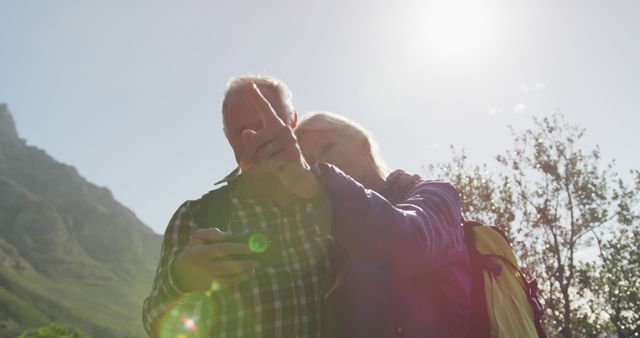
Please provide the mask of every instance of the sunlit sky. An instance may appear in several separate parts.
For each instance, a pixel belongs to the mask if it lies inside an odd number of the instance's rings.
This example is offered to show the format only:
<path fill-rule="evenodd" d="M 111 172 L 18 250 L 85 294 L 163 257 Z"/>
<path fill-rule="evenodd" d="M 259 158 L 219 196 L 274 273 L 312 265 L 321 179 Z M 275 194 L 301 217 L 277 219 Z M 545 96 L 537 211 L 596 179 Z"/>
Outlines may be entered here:
<path fill-rule="evenodd" d="M 9 104 L 21 136 L 62 162 L 75 166 L 88 181 L 110 188 L 116 198 L 157 232 L 162 232 L 175 209 L 186 199 L 196 198 L 212 188 L 211 184 L 236 166 L 222 131 L 220 105 L 228 77 L 250 73 L 271 74 L 285 81 L 294 93 L 294 103 L 300 115 L 313 110 L 329 110 L 359 121 L 375 135 L 388 166 L 421 173 L 421 165 L 450 160 L 449 144 L 466 149 L 472 163 L 495 164 L 494 157 L 512 145 L 508 124 L 519 130 L 532 126 L 532 116 L 544 116 L 557 111 L 586 129 L 585 146 L 599 145 L 606 160 L 616 158 L 619 172 L 640 167 L 638 152 L 640 123 L 640 1 L 515 1 L 452 0 L 431 1 L 60 1 L 0 0 L 0 101 Z"/>

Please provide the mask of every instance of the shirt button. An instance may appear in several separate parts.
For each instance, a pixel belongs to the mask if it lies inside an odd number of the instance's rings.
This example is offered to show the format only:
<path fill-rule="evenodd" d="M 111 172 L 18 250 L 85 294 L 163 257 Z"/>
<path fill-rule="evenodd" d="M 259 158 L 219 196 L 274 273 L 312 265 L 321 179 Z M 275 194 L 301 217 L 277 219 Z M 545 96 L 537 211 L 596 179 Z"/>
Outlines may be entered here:
<path fill-rule="evenodd" d="M 399 337 L 403 337 L 404 336 L 403 333 L 403 329 L 400 327 L 399 326 L 396 330 L 396 332 Z"/>

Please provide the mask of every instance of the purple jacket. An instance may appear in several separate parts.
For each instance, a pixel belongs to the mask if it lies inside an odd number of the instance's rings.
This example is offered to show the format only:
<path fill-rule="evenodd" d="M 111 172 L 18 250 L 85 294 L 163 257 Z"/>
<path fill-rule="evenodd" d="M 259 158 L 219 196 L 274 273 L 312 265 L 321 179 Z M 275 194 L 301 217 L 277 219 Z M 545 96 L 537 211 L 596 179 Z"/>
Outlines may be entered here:
<path fill-rule="evenodd" d="M 387 179 L 384 188 L 379 192 L 368 190 L 335 167 L 327 164 L 319 164 L 320 180 L 329 199 L 332 210 L 332 230 L 334 238 L 349 254 L 338 292 L 338 330 L 341 337 L 357 338 L 366 337 L 466 337 L 470 308 L 470 289 L 469 262 L 463 238 L 463 230 L 461 224 L 461 204 L 459 194 L 450 183 L 438 181 L 424 181 L 417 175 L 410 175 L 402 171 L 394 171 Z"/>

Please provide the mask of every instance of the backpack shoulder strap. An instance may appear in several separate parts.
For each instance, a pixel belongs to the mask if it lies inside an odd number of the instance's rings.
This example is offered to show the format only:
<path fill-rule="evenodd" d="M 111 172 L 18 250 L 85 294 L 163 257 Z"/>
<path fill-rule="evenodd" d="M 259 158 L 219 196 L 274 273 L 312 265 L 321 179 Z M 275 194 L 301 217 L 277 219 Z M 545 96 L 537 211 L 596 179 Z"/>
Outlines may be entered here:
<path fill-rule="evenodd" d="M 230 214 L 230 207 L 231 203 L 229 195 L 229 186 L 227 185 L 222 186 L 222 187 L 212 190 L 205 194 L 198 200 L 194 201 L 192 208 L 193 219 L 199 228 L 204 228 L 217 227 L 224 231 L 229 220 Z"/>
<path fill-rule="evenodd" d="M 489 327 L 481 322 L 488 320 L 488 311 L 486 303 L 478 300 L 485 299 L 484 284 L 482 273 L 486 270 L 496 275 L 500 275 L 501 267 L 493 262 L 492 259 L 497 259 L 517 272 L 516 276 L 520 279 L 522 288 L 525 293 L 532 308 L 534 318 L 533 319 L 537 333 L 540 338 L 547 338 L 548 336 L 542 324 L 543 309 L 537 297 L 537 293 L 538 289 L 536 280 L 529 277 L 518 267 L 516 261 L 513 262 L 505 256 L 507 248 L 510 254 L 514 255 L 511 243 L 503 230 L 495 226 L 489 226 L 476 221 L 472 221 L 462 220 L 465 234 L 465 240 L 472 268 L 472 311 L 479 320 L 472 320 L 472 327 L 483 335 Z M 474 232 L 474 228 L 481 226 L 492 230 L 500 236 L 506 243 L 503 247 L 503 254 L 485 253 L 481 253 L 478 249 Z"/>
<path fill-rule="evenodd" d="M 484 338 L 491 338 L 491 332 L 488 311 L 486 301 L 486 296 L 484 284 L 484 267 L 482 255 L 478 251 L 475 242 L 473 228 L 479 226 L 483 226 L 482 222 L 463 220 L 462 221 L 464 233 L 464 238 L 471 265 L 470 275 L 471 279 L 471 314 L 469 332 L 473 332 L 475 337 Z"/>

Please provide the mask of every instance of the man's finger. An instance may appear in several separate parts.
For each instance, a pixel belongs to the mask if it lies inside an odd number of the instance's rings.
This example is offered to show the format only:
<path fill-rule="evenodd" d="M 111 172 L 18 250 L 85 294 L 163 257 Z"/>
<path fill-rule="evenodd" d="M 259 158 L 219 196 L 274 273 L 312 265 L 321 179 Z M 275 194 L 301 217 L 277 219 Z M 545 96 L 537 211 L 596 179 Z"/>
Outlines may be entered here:
<path fill-rule="evenodd" d="M 242 136 L 246 141 L 242 156 L 240 160 L 241 167 L 244 169 L 252 164 L 255 159 L 256 152 L 261 148 L 265 146 L 282 134 L 291 132 L 289 127 L 283 125 L 275 128 L 265 128 L 256 133 L 250 130 L 243 131 Z"/>
<path fill-rule="evenodd" d="M 255 136 L 257 132 L 253 130 L 249 129 L 246 129 L 242 131 L 241 136 L 242 138 L 245 143 L 249 143 L 254 136 Z"/>
<path fill-rule="evenodd" d="M 199 240 L 204 243 L 210 243 L 219 242 L 223 240 L 231 234 L 225 233 L 218 228 L 214 227 L 212 228 L 198 229 L 191 234 L 191 240 Z"/>
<path fill-rule="evenodd" d="M 248 89 L 251 98 L 259 114 L 263 121 L 263 126 L 264 128 L 272 126 L 285 125 L 285 124 L 280 118 L 277 114 L 268 100 L 264 96 L 254 82 L 251 82 Z"/>
<path fill-rule="evenodd" d="M 191 237 L 189 240 L 188 245 L 188 246 L 193 247 L 193 246 L 202 245 L 206 243 L 201 240 L 200 239 Z"/>
<path fill-rule="evenodd" d="M 268 160 L 272 157 L 286 149 L 292 146 L 295 146 L 296 142 L 294 138 L 290 135 L 286 133 L 278 133 L 278 135 L 256 151 L 255 158 L 261 162 L 261 163 Z M 282 127 L 284 128 L 289 129 L 286 127 Z"/>
<path fill-rule="evenodd" d="M 199 245 L 193 246 L 190 250 L 190 255 L 196 257 L 200 257 L 204 259 L 215 259 L 222 258 L 228 256 L 237 256 L 250 254 L 254 253 L 248 245 L 243 243 L 236 243 L 218 242 L 218 243 Z"/>
<path fill-rule="evenodd" d="M 256 260 L 244 259 L 239 259 L 237 260 L 232 260 L 214 261 L 209 263 L 208 266 L 214 275 L 220 276 L 236 274 L 238 273 L 252 271 L 261 264 Z"/>
<path fill-rule="evenodd" d="M 224 288 L 235 285 L 243 281 L 250 279 L 253 274 L 252 272 L 244 272 L 240 273 L 226 276 L 215 276 L 213 280 L 215 281 L 218 286 Z"/>
<path fill-rule="evenodd" d="M 252 159 L 253 155 L 249 155 L 247 148 L 251 148 L 252 141 L 251 140 L 257 133 L 253 130 L 247 129 L 241 132 L 241 136 L 245 144 L 245 147 L 241 156 L 239 163 L 240 169 L 245 172 L 253 163 Z M 255 151 L 254 149 L 249 151 Z"/>

